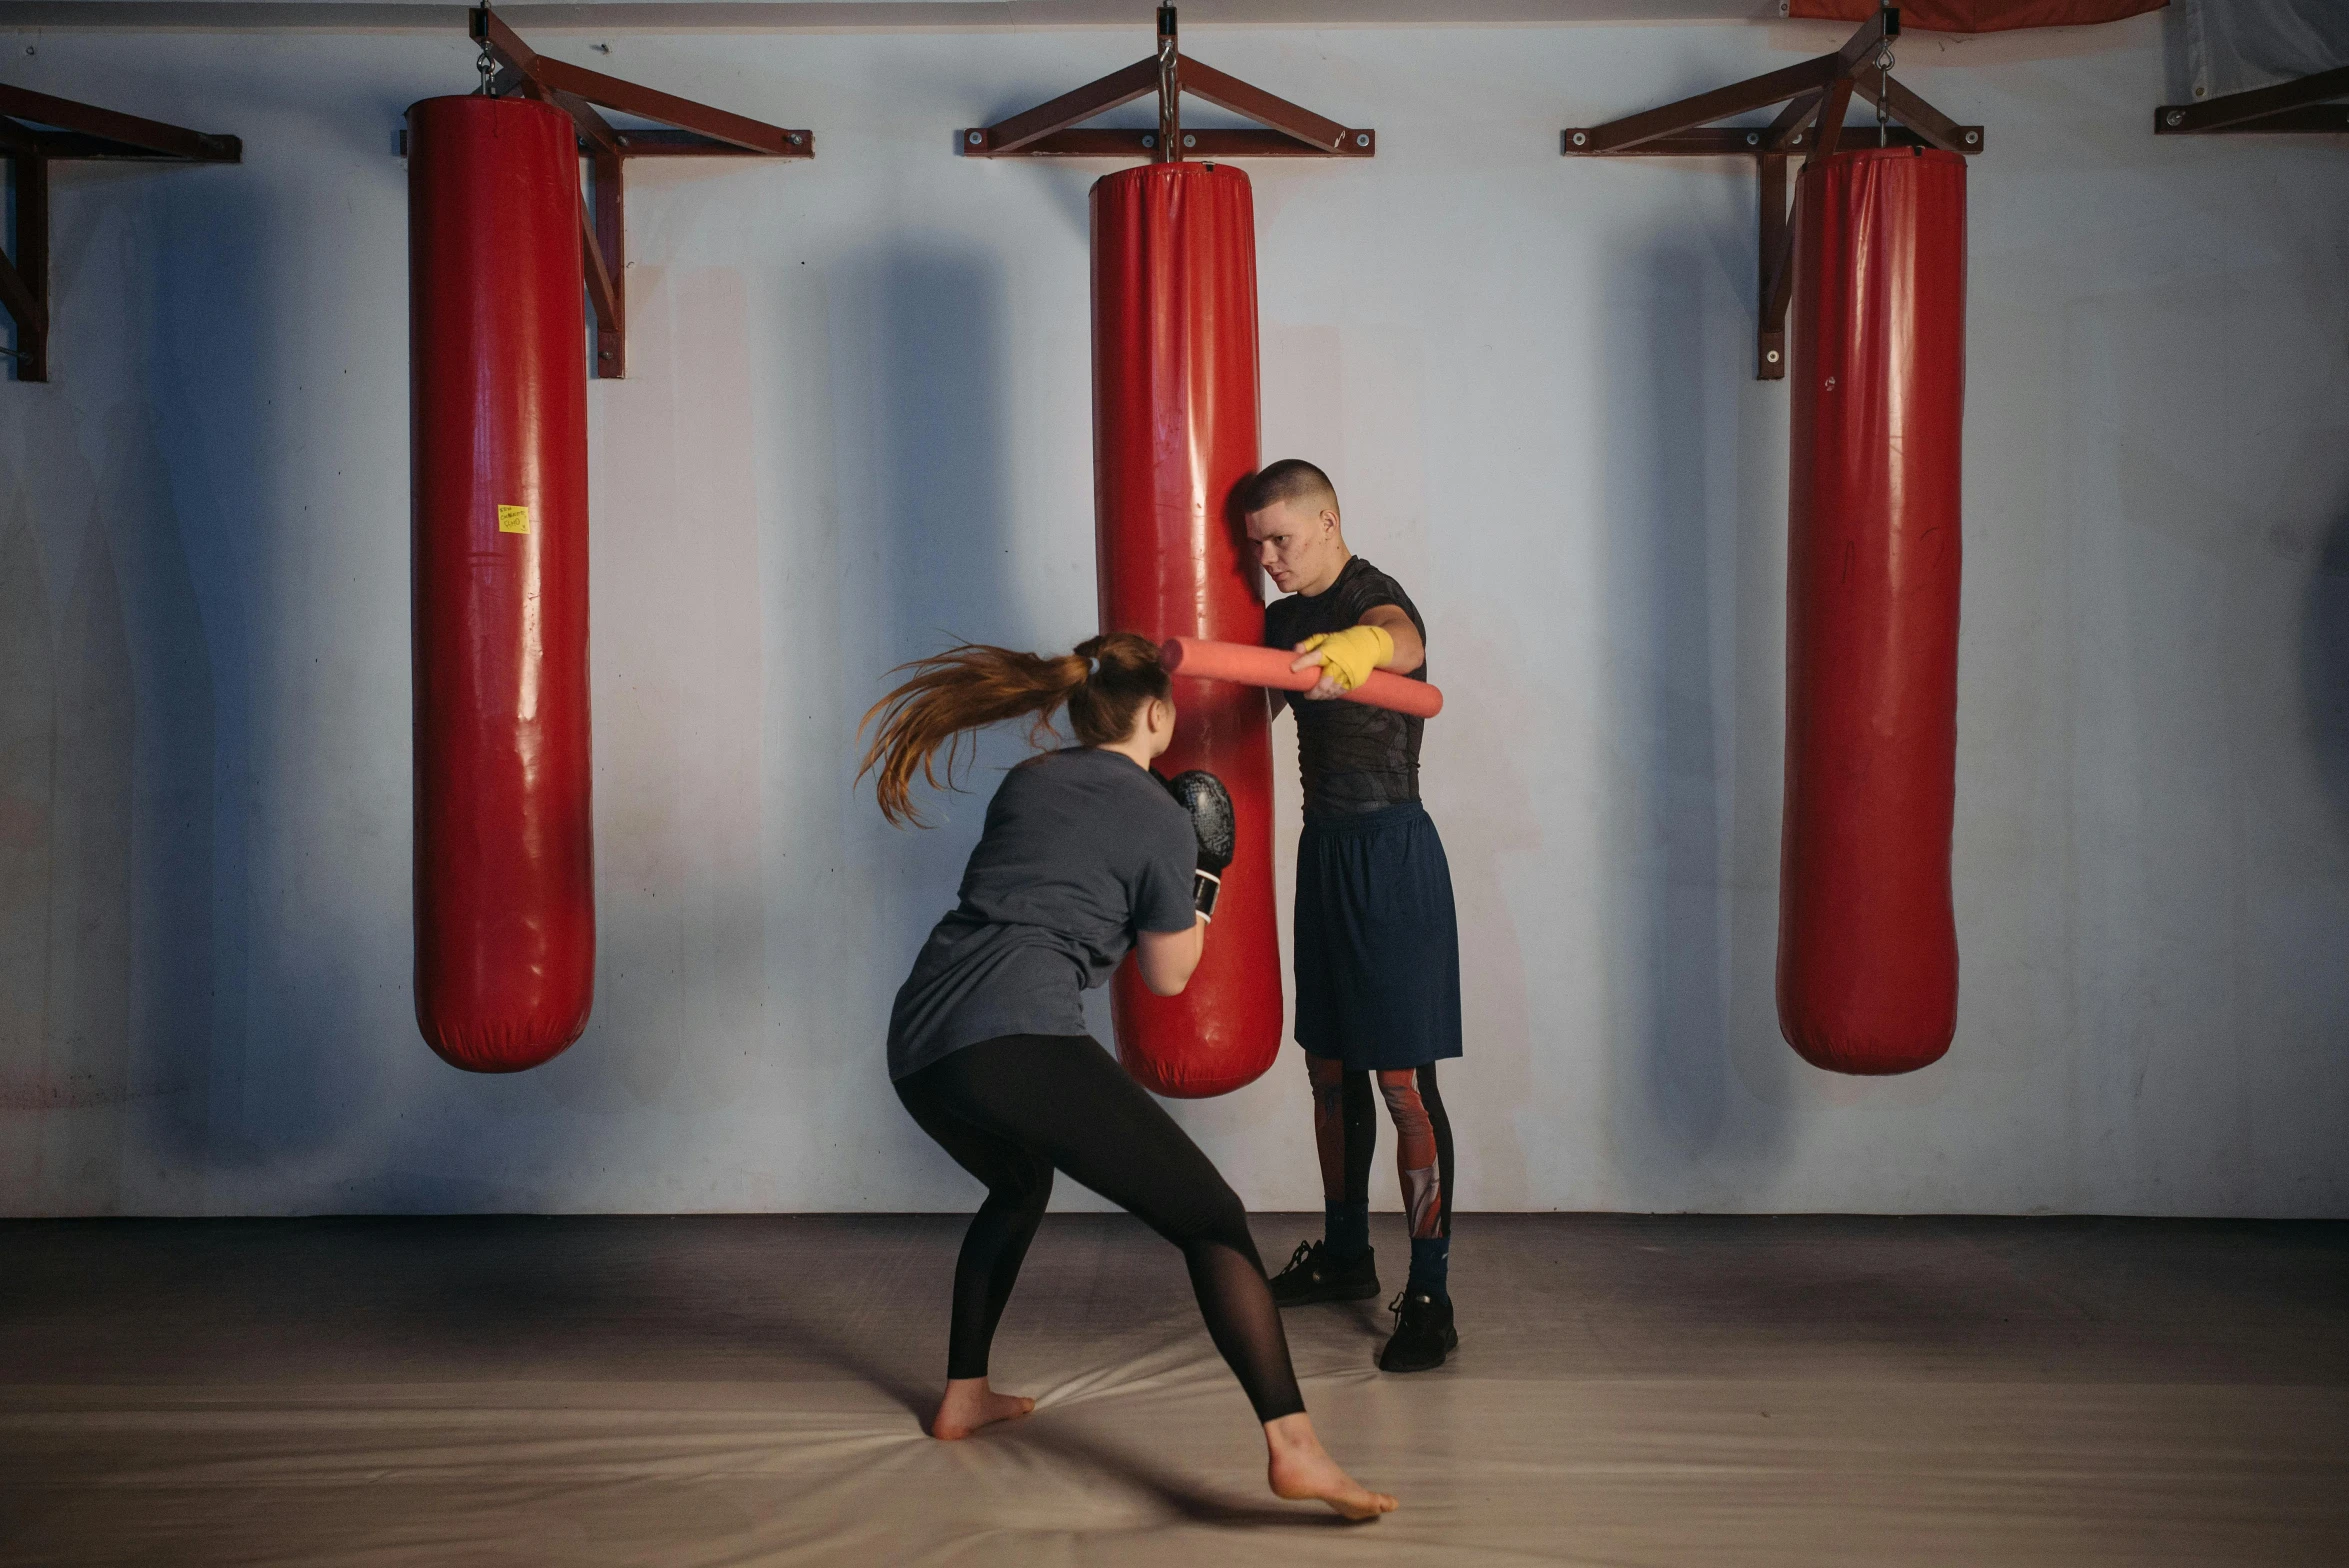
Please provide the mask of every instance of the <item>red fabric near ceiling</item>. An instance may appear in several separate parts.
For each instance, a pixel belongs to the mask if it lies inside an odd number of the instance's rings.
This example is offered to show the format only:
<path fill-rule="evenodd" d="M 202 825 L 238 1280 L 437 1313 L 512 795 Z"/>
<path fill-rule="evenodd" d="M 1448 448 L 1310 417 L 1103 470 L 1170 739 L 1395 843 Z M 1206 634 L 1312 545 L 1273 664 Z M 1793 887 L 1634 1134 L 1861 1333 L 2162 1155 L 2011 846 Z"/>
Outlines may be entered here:
<path fill-rule="evenodd" d="M 1232 492 L 1258 465 L 1258 368 L 1252 198 L 1247 176 L 1230 167 L 1181 162 L 1142 166 L 1105 177 L 1091 189 L 1098 585 L 1102 629 L 1260 645 L 1263 613 L 1259 573 L 1242 549 Z M 1279 1054 L 1283 1009 L 1272 869 L 1270 733 L 1266 694 L 1253 687 L 1176 676 L 1177 734 L 1158 767 L 1167 775 L 1202 767 L 1223 780 L 1236 808 L 1237 854 L 1224 876 L 1201 964 L 1185 992 L 1167 999 L 1147 993 L 1130 958 L 1113 980 L 1112 1001 L 1120 1059 L 1140 1082 L 1161 1095 L 1200 1097 L 1227 1093 L 1259 1077 Z"/>
<path fill-rule="evenodd" d="M 562 111 L 532 101 L 471 96 L 428 99 L 409 108 L 416 1007 L 425 1041 L 451 1065 L 486 1073 L 528 1068 L 555 1056 L 582 1034 L 592 1003 L 595 946 L 590 785 L 586 395 L 576 130 Z"/>
<path fill-rule="evenodd" d="M 1789 387 L 1792 397 L 1787 718 L 1777 998 L 1783 1036 L 1809 1062 L 1862 1075 L 1906 1072 L 1938 1060 L 1953 1040 L 1959 967 L 1949 879 L 1955 774 L 1966 233 L 1966 162 L 1941 150 L 1873 149 L 1842 153 L 1805 168 L 1798 197 Z"/>
<path fill-rule="evenodd" d="M 1978 33 L 2032 28 L 2102 24 L 2163 8 L 2168 0 L 1902 0 L 1899 6 L 1903 31 Z M 1873 17 L 1880 8 L 1875 0 L 1791 0 L 1791 17 L 1861 22 Z"/>

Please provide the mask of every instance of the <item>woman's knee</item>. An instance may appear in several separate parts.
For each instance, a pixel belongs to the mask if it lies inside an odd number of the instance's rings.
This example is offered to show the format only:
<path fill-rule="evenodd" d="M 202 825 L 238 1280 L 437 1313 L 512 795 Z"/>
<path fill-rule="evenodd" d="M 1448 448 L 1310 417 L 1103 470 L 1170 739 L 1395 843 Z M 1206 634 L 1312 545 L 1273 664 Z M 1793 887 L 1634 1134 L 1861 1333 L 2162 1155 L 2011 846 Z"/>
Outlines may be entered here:
<path fill-rule="evenodd" d="M 990 1184 L 987 1204 L 1032 1227 L 1039 1223 L 1047 1208 L 1052 1191 L 1054 1172 L 1050 1165 L 1039 1163 L 1023 1171 L 1002 1173 Z"/>
<path fill-rule="evenodd" d="M 1179 1224 L 1180 1240 L 1186 1246 L 1203 1243 L 1227 1247 L 1253 1260 L 1256 1255 L 1244 1205 L 1230 1186 L 1219 1179 L 1212 1191 L 1204 1192 L 1187 1206 Z"/>

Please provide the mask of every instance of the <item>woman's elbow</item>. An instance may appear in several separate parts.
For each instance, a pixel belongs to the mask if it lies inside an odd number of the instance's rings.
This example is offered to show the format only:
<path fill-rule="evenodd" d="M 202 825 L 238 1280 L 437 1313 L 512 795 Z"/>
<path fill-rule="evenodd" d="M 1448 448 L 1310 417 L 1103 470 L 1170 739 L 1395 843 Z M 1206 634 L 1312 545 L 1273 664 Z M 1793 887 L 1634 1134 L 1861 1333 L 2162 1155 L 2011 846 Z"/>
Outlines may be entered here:
<path fill-rule="evenodd" d="M 1189 932 L 1173 936 L 1169 939 L 1146 939 L 1136 957 L 1136 966 L 1146 988 L 1154 995 L 1168 997 L 1181 994 L 1194 974 L 1203 953 L 1203 921 Z"/>
<path fill-rule="evenodd" d="M 1195 951 L 1187 961 L 1140 965 L 1141 976 L 1147 989 L 1153 994 L 1162 997 L 1171 997 L 1181 993 L 1196 972 L 1198 956 Z"/>

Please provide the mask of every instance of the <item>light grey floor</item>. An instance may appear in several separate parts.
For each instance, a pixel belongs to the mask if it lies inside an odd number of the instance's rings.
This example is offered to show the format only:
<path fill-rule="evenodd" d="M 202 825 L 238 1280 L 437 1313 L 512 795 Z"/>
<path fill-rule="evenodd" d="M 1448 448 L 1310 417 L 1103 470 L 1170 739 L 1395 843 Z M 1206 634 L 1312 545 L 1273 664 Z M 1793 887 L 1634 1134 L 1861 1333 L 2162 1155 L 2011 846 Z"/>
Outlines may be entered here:
<path fill-rule="evenodd" d="M 1453 1365 L 1408 1379 L 1374 1371 L 1383 1302 L 1291 1313 L 1290 1337 L 1316 1421 L 1338 1456 L 1405 1508 L 1360 1528 L 1269 1498 L 1249 1412 L 1199 1328 L 1176 1256 L 1123 1216 L 1049 1220 L 997 1343 L 997 1385 L 1042 1396 L 1035 1418 L 955 1446 L 928 1441 L 916 1423 L 942 1372 L 945 1297 L 959 1217 L 0 1223 L 0 1563 L 171 1564 L 1336 1563 L 1593 1563 L 1643 1565 L 2349 1563 L 2349 1226 L 2144 1221 L 1760 1219 L 1462 1215 L 1453 1268 L 1464 1343 Z M 1265 1215 L 1257 1233 L 1275 1267 L 1309 1222 Z M 1402 1237 L 1382 1218 L 1382 1253 L 1399 1275 Z"/>

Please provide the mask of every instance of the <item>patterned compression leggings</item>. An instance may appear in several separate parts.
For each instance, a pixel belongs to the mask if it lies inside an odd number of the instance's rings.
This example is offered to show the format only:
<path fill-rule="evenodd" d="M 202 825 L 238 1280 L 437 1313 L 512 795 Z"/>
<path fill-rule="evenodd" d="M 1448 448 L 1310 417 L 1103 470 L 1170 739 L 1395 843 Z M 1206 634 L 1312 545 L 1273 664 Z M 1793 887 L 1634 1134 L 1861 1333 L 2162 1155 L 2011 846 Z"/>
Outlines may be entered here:
<path fill-rule="evenodd" d="M 1398 1136 L 1397 1164 L 1412 1238 L 1447 1238 L 1450 1233 L 1454 1159 L 1452 1133 L 1436 1081 L 1436 1068 L 1431 1064 L 1419 1068 L 1376 1073 L 1378 1095 L 1384 1099 Z M 1306 1053 L 1313 1094 L 1315 1136 L 1326 1201 L 1365 1203 L 1376 1136 L 1376 1118 L 1369 1071 L 1347 1071 L 1338 1060 Z"/>
<path fill-rule="evenodd" d="M 1244 1388 L 1261 1422 L 1304 1411 L 1281 1324 L 1239 1198 L 1168 1113 L 1088 1036 L 1015 1035 L 967 1046 L 897 1082 L 895 1089 L 917 1123 L 989 1191 L 966 1233 L 955 1275 L 948 1366 L 949 1379 L 985 1377 L 993 1334 L 1046 1208 L 1056 1169 L 1130 1211 L 1183 1252 L 1198 1305 L 1212 1340 Z"/>

